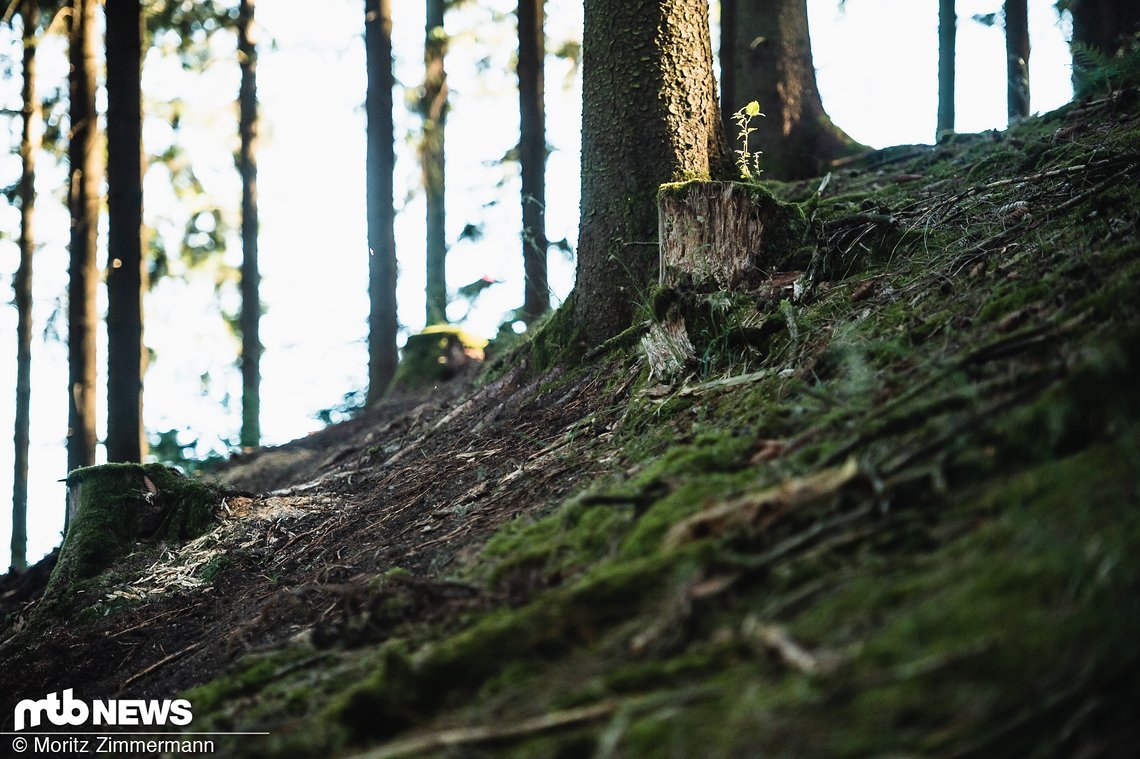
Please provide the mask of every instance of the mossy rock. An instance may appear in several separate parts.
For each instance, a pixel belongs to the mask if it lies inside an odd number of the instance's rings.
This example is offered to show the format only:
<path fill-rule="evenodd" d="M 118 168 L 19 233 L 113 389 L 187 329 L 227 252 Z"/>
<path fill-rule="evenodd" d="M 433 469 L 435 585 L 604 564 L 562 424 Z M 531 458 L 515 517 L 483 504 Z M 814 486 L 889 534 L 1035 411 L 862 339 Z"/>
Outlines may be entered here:
<path fill-rule="evenodd" d="M 401 359 L 393 384 L 393 390 L 406 392 L 430 387 L 453 378 L 469 366 L 483 362 L 487 340 L 450 325 L 434 325 L 426 328 L 420 333 L 409 336 L 403 349 Z"/>
<path fill-rule="evenodd" d="M 214 507 L 218 500 L 218 491 L 211 485 L 186 477 L 176 470 L 160 464 L 110 464 L 74 470 L 67 478 L 69 526 L 56 567 L 49 582 L 47 594 L 54 597 L 65 596 L 75 583 L 94 577 L 131 551 L 137 542 L 182 542 L 203 534 L 214 521 Z"/>

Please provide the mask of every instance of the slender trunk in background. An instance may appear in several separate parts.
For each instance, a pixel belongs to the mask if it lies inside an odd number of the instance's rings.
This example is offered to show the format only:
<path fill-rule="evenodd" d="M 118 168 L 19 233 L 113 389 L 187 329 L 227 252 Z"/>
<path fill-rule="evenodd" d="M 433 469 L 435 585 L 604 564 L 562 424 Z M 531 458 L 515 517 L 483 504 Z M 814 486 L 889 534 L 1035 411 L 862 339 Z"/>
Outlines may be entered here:
<path fill-rule="evenodd" d="M 35 61 L 40 14 L 38 0 L 24 0 L 21 7 L 23 26 L 22 93 L 21 177 L 19 187 L 20 209 L 20 263 L 14 280 L 15 300 L 17 311 L 17 371 L 15 415 L 13 501 L 11 547 L 11 568 L 18 571 L 26 568 L 27 532 L 27 499 L 30 432 L 32 299 L 34 243 L 35 162 L 40 142 L 40 110 L 35 87 Z"/>
<path fill-rule="evenodd" d="M 238 21 L 238 51 L 241 73 L 239 100 L 239 123 L 240 143 L 239 170 L 242 181 L 242 210 L 241 231 L 243 255 L 241 269 L 241 311 L 239 321 L 242 342 L 241 367 L 243 389 L 240 443 L 243 448 L 256 447 L 260 440 L 259 420 L 260 404 L 259 399 L 261 346 L 259 336 L 260 305 L 259 292 L 257 178 L 256 147 L 257 131 L 256 50 L 254 27 L 254 0 L 240 0 Z"/>
<path fill-rule="evenodd" d="M 656 197 L 660 184 L 699 177 L 726 178 L 734 173 L 722 132 L 710 42 L 707 2 L 687 0 L 586 0 L 584 7 L 582 181 L 577 278 L 572 301 L 574 326 L 590 345 L 597 345 L 629 326 L 635 305 L 656 279 L 658 222 Z"/>
<path fill-rule="evenodd" d="M 68 471 L 95 464 L 96 432 L 96 290 L 99 278 L 96 256 L 101 168 L 97 148 L 95 37 L 95 0 L 72 0 L 69 22 L 70 95 L 69 186 L 69 206 L 71 221 L 68 305 L 69 407 L 67 445 Z"/>
<path fill-rule="evenodd" d="M 546 151 L 544 101 L 544 71 L 545 43 L 543 27 L 544 17 L 544 0 L 519 0 L 517 11 L 519 39 L 518 71 L 520 104 L 520 156 L 522 188 L 522 237 L 525 281 L 523 315 L 524 321 L 531 324 L 549 309 L 549 292 L 547 268 L 548 244 L 545 223 L 545 177 Z"/>
<path fill-rule="evenodd" d="M 728 130 L 733 123 L 733 114 L 739 107 L 731 108 L 736 99 L 736 76 L 739 69 L 736 56 L 736 36 L 733 30 L 737 29 L 737 0 L 721 0 L 719 21 L 720 35 L 719 61 L 720 67 L 720 96 L 721 118 L 723 127 Z M 733 136 L 729 135 L 730 142 Z"/>
<path fill-rule="evenodd" d="M 1005 24 L 1007 64 L 1007 110 L 1009 123 L 1013 123 L 1028 116 L 1030 112 L 1029 62 L 1030 44 L 1027 13 L 1027 0 L 1005 0 L 1003 12 Z"/>
<path fill-rule="evenodd" d="M 107 173 L 109 234 L 107 279 L 108 397 L 107 457 L 111 462 L 141 462 L 147 451 L 142 415 L 145 357 L 143 343 L 143 299 L 147 276 L 143 255 L 141 96 L 142 19 L 139 0 L 106 0 L 107 141 L 108 169 Z"/>
<path fill-rule="evenodd" d="M 819 94 L 810 44 L 806 0 L 739 0 L 721 8 L 728 13 L 727 24 L 722 17 L 722 56 L 727 52 L 728 73 L 724 57 L 721 62 L 724 82 L 721 112 L 728 117 L 752 101 L 757 101 L 765 116 L 754 121 L 753 149 L 763 151 L 761 166 L 765 178 L 786 180 L 817 176 L 826 171 L 831 161 L 866 149 L 833 124 L 825 111 Z M 740 146 L 735 134 L 730 134 L 734 148 Z M 732 120 L 723 123 L 731 130 Z"/>
<path fill-rule="evenodd" d="M 427 0 L 425 32 L 425 77 L 421 107 L 423 122 L 423 135 L 421 147 L 422 176 L 426 199 L 426 323 L 430 325 L 446 322 L 447 295 L 445 265 L 447 252 L 445 218 L 445 129 L 448 91 L 444 63 L 447 41 L 444 29 L 445 0 Z"/>
<path fill-rule="evenodd" d="M 947 132 L 953 132 L 955 120 L 955 56 L 956 34 L 956 17 L 954 0 L 939 0 L 938 45 L 938 102 L 936 138 Z"/>
<path fill-rule="evenodd" d="M 369 378 L 367 402 L 373 403 L 382 397 L 394 376 L 398 361 L 397 345 L 396 262 L 394 230 L 394 151 L 393 94 L 394 86 L 391 13 L 390 0 L 365 0 L 365 35 L 367 78 L 366 111 L 367 150 L 366 163 L 367 234 L 369 253 Z"/>

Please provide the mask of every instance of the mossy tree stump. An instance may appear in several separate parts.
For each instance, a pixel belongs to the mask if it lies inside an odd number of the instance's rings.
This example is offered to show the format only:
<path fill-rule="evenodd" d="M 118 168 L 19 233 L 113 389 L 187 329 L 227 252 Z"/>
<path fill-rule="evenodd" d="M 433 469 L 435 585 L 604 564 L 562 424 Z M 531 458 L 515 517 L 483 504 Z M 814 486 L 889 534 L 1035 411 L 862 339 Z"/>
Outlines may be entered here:
<path fill-rule="evenodd" d="M 55 596 L 67 593 L 78 582 L 98 575 L 128 553 L 140 542 L 185 541 L 204 533 L 213 522 L 219 492 L 212 486 L 184 476 L 176 470 L 159 464 L 109 464 L 73 470 L 66 480 L 69 527 L 47 590 L 48 595 Z"/>
<path fill-rule="evenodd" d="M 392 386 L 393 391 L 408 392 L 431 387 L 455 377 L 466 368 L 483 360 L 487 340 L 471 334 L 451 325 L 433 325 L 416 334 L 409 336 L 403 349 L 401 359 Z"/>
<path fill-rule="evenodd" d="M 800 207 L 780 202 L 759 185 L 734 182 L 693 181 L 662 186 L 658 196 L 659 221 L 660 284 L 664 286 L 691 285 L 703 291 L 714 290 L 731 291 L 753 284 L 767 272 L 774 272 L 787 264 L 806 224 Z"/>
<path fill-rule="evenodd" d="M 652 304 L 652 322 L 640 342 L 653 378 L 669 382 L 692 368 L 705 345 L 698 349 L 691 338 L 704 336 L 706 344 L 710 332 L 709 303 L 728 300 L 716 294 L 752 289 L 774 273 L 789 267 L 807 225 L 801 207 L 778 201 L 760 185 L 735 182 L 692 181 L 661 186 L 658 197 L 659 225 L 660 288 Z M 719 330 L 728 335 L 731 319 L 726 313 L 710 321 L 722 322 Z"/>

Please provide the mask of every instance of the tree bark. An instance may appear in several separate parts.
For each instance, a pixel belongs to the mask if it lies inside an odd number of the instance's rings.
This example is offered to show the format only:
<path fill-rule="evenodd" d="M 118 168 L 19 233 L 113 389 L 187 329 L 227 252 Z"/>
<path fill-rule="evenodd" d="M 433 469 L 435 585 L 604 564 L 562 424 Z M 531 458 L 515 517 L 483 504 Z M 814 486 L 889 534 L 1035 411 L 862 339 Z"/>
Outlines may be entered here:
<path fill-rule="evenodd" d="M 243 385 L 240 442 L 242 447 L 256 447 L 260 441 L 260 403 L 259 399 L 261 346 L 259 337 L 260 305 L 259 291 L 257 179 L 256 145 L 258 134 L 256 75 L 256 45 L 254 23 L 254 0 L 240 0 L 238 21 L 238 50 L 241 72 L 239 99 L 239 121 L 240 143 L 239 169 L 242 180 L 242 214 L 241 229 L 243 256 L 241 270 L 241 311 L 239 321 L 242 338 L 241 368 Z"/>
<path fill-rule="evenodd" d="M 1133 0 L 1070 0 L 1068 7 L 1073 17 L 1073 43 L 1081 43 L 1100 50 L 1110 57 L 1120 50 L 1125 42 L 1140 29 L 1140 4 Z"/>
<path fill-rule="evenodd" d="M 426 198 L 426 322 L 428 326 L 447 322 L 446 258 L 447 254 L 445 204 L 445 129 L 448 106 L 448 90 L 444 65 L 447 42 L 444 26 L 445 0 L 427 0 L 425 31 L 425 77 L 421 107 L 423 122 L 423 136 L 421 146 L 422 179 Z"/>
<path fill-rule="evenodd" d="M 547 269 L 548 243 L 545 224 L 545 177 L 546 153 L 544 99 L 544 73 L 545 41 L 543 28 L 544 16 L 544 0 L 519 0 L 517 11 L 519 42 L 518 70 L 520 105 L 520 144 L 523 258 L 525 279 L 523 317 L 528 324 L 532 323 L 549 309 L 549 291 Z"/>
<path fill-rule="evenodd" d="M 577 281 L 572 302 L 574 326 L 591 345 L 600 343 L 629 325 L 635 304 L 657 277 L 657 212 L 655 198 L 660 184 L 688 178 L 725 178 L 733 173 L 720 121 L 707 18 L 707 3 L 682 0 L 586 0 L 584 10 L 582 185 Z"/>
<path fill-rule="evenodd" d="M 1007 66 L 1007 110 L 1009 123 L 1013 123 L 1028 116 L 1030 112 L 1030 98 L 1029 67 L 1030 43 L 1027 12 L 1027 0 L 1005 0 L 1003 11 L 1005 23 Z"/>
<path fill-rule="evenodd" d="M 35 163 L 40 145 L 40 110 L 35 83 L 35 69 L 40 13 L 38 0 L 24 0 L 21 9 L 23 27 L 22 92 L 21 178 L 19 186 L 20 208 L 20 261 L 14 281 L 14 293 L 17 312 L 17 369 L 14 448 L 13 504 L 11 544 L 11 569 L 23 571 L 27 566 L 27 506 L 30 430 L 32 299 L 34 249 Z"/>
<path fill-rule="evenodd" d="M 142 20 L 139 0 L 106 0 L 106 19 L 107 115 L 109 258 L 107 273 L 108 305 L 107 319 L 108 341 L 108 408 L 107 453 L 109 461 L 140 463 L 147 450 L 142 414 L 145 355 L 143 345 L 143 294 L 146 289 L 147 273 L 143 255 L 141 96 Z"/>
<path fill-rule="evenodd" d="M 365 36 L 367 77 L 366 110 L 367 133 L 366 186 L 369 259 L 369 379 L 367 402 L 373 403 L 382 397 L 393 379 L 398 364 L 396 287 L 397 271 L 394 230 L 394 152 L 393 91 L 395 84 L 393 70 L 391 0 L 365 0 Z"/>
<path fill-rule="evenodd" d="M 96 257 L 101 167 L 97 150 L 96 77 L 95 54 L 95 0 L 72 0 L 69 24 L 70 93 L 69 188 L 69 207 L 71 222 L 68 304 L 69 408 L 67 445 L 69 471 L 94 464 L 96 441 L 96 290 L 99 278 Z"/>
<path fill-rule="evenodd" d="M 726 129 L 732 132 L 731 115 L 753 100 L 757 101 L 766 117 L 754 120 L 754 143 L 764 154 L 760 165 L 768 178 L 797 179 L 820 175 L 834 159 L 860 152 L 866 149 L 833 124 L 824 109 L 819 95 L 810 45 L 806 0 L 734 0 L 722 6 L 721 37 L 721 63 L 723 86 L 723 117 Z M 729 138 L 735 148 L 739 141 L 731 132 Z"/>
<path fill-rule="evenodd" d="M 956 17 L 954 0 L 939 0 L 938 51 L 938 104 L 936 134 L 936 139 L 943 134 L 954 130 L 955 118 L 955 57 L 956 35 Z"/>

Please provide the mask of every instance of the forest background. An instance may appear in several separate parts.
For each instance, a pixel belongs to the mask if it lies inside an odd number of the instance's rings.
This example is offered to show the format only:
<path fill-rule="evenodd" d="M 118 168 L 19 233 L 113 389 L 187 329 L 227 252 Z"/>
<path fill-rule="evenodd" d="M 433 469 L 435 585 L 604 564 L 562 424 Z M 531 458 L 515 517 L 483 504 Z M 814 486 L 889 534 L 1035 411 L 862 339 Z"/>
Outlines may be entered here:
<path fill-rule="evenodd" d="M 261 38 L 258 79 L 263 129 L 259 155 L 262 293 L 262 436 L 264 444 L 282 443 L 323 426 L 321 411 L 336 408 L 366 383 L 367 250 L 365 225 L 364 120 L 365 74 L 361 3 L 347 0 L 323 3 L 321 24 L 310 23 L 286 0 L 260 0 L 257 9 Z M 146 152 L 159 153 L 175 140 L 189 158 L 211 204 L 227 210 L 217 232 L 223 266 L 163 279 L 147 297 L 147 345 L 154 354 L 147 373 L 146 428 L 153 436 L 164 431 L 196 457 L 233 450 L 240 421 L 241 378 L 235 362 L 239 346 L 222 315 L 237 313 L 237 285 L 224 271 L 241 261 L 237 215 L 241 184 L 232 162 L 236 143 L 238 71 L 235 35 L 215 34 L 205 70 L 188 70 L 158 45 L 144 63 Z M 471 332 L 489 337 L 522 301 L 518 166 L 500 159 L 517 143 L 517 94 L 513 68 L 514 2 L 492 0 L 462 5 L 448 14 L 450 110 L 448 129 L 448 283 L 451 290 L 484 276 L 500 281 L 471 306 L 458 299 L 449 314 Z M 823 102 L 835 122 L 857 140 L 873 147 L 933 141 L 936 113 L 937 3 L 892 0 L 808 0 L 813 48 Z M 57 545 L 63 518 L 66 416 L 65 304 L 68 228 L 65 167 L 47 157 L 40 161 L 30 475 L 28 559 L 34 561 Z M 393 3 L 397 92 L 396 245 L 400 266 L 398 294 L 402 339 L 424 326 L 424 204 L 414 146 L 420 119 L 403 98 L 423 81 L 423 3 Z M 574 61 L 553 52 L 574 50 L 581 33 L 581 3 L 547 0 L 547 138 L 547 235 L 574 248 L 578 222 L 580 82 Z M 970 17 L 1001 12 L 999 0 L 959 0 L 957 130 L 962 133 L 1006 126 L 1005 53 L 1001 28 L 973 22 Z M 1067 23 L 1047 0 L 1030 3 L 1032 111 L 1048 111 L 1071 98 Z M 0 104 L 18 114 L 4 117 L 10 149 L 0 160 L 0 185 L 11 185 L 19 175 L 19 36 L 7 27 L 0 32 Z M 187 216 L 199 211 L 180 202 L 160 167 L 147 172 L 146 222 L 171 250 L 180 245 Z M 0 307 L 0 398 L 15 394 L 15 309 Z M 39 58 L 40 91 L 66 86 L 66 38 L 45 40 Z M 10 281 L 17 265 L 18 210 L 0 203 L 0 280 Z M 574 260 L 552 245 L 550 282 L 555 305 L 571 291 Z M 175 134 L 161 114 L 173 96 L 184 100 L 185 120 Z M 0 493 L 12 492 L 10 447 L 0 455 Z M 0 430 L 12 430 L 12 406 L 0 404 Z M 0 519 L 0 546 L 9 543 L 10 523 Z M 714 52 L 719 9 L 712 3 Z"/>

